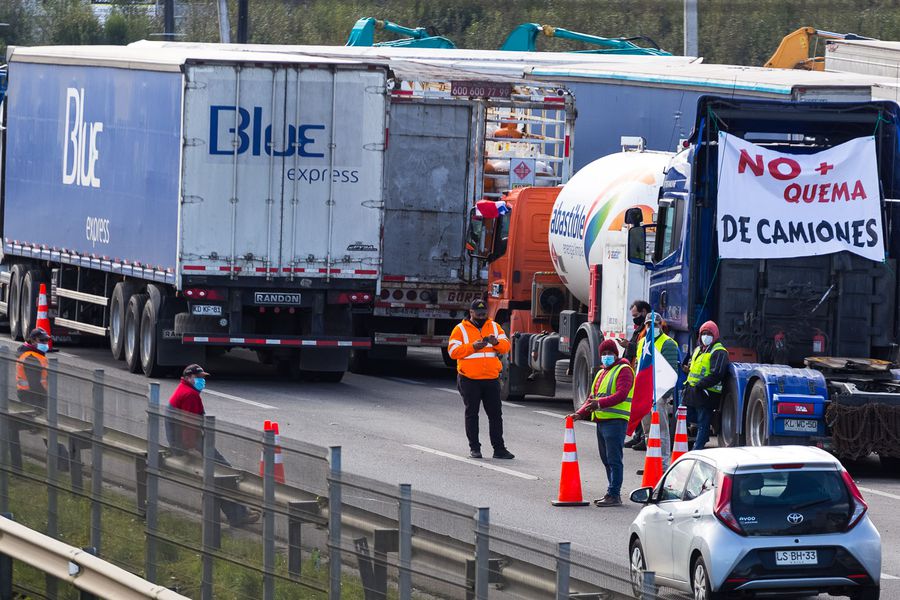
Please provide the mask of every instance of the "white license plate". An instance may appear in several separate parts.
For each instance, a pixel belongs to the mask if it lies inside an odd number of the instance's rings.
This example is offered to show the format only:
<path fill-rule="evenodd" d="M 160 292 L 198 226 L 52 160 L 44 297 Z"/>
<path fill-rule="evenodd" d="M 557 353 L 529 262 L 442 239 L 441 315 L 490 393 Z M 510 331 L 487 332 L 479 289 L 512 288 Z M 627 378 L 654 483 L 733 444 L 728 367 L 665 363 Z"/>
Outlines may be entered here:
<path fill-rule="evenodd" d="M 786 431 L 803 432 L 808 432 L 815 433 L 818 429 L 818 421 L 807 419 L 784 419 L 784 428 Z"/>
<path fill-rule="evenodd" d="M 804 550 L 800 551 L 775 551 L 775 555 L 776 565 L 782 566 L 803 565 L 814 565 L 818 564 L 817 555 L 817 550 Z"/>
<path fill-rule="evenodd" d="M 218 316 L 222 314 L 222 306 L 218 305 L 192 305 L 192 315 L 213 315 Z"/>

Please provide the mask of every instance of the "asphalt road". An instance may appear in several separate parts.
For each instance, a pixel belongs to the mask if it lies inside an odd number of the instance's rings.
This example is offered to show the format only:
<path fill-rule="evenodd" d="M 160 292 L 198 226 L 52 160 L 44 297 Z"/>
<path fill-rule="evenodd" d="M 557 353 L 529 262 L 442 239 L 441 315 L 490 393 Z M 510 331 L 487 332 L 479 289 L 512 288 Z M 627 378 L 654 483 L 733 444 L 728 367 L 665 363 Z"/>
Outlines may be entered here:
<path fill-rule="evenodd" d="M 554 508 L 550 503 L 557 494 L 565 415 L 572 408 L 568 395 L 503 405 L 506 443 L 517 458 L 510 461 L 469 459 L 463 424 L 463 406 L 455 387 L 455 376 L 443 364 L 437 351 L 417 350 L 406 360 L 381 365 L 378 376 L 347 374 L 341 384 L 294 382 L 277 376 L 272 368 L 258 364 L 251 352 L 235 351 L 209 361 L 206 369 L 212 373 L 204 399 L 207 411 L 221 419 L 251 426 L 266 419 L 278 420 L 283 436 L 322 446 L 341 445 L 344 470 L 392 484 L 409 483 L 416 489 L 477 506 L 491 507 L 491 522 L 558 541 L 569 540 L 574 548 L 627 566 L 627 528 L 640 506 L 628 503 L 619 508 Z M 869 504 L 870 516 L 883 537 L 882 598 L 900 598 L 900 474 L 885 474 L 875 458 L 847 465 Z M 577 422 L 576 428 L 582 484 L 586 500 L 602 496 L 606 485 L 592 423 Z M 61 362 L 106 369 L 109 374 L 143 384 L 144 377 L 129 374 L 104 348 L 64 348 L 57 355 Z M 624 496 L 641 483 L 636 471 L 643 466 L 643 453 L 626 450 Z M 482 414 L 482 443 L 485 456 L 490 456 L 486 417 Z M 174 379 L 161 380 L 163 399 L 167 398 L 178 382 Z"/>

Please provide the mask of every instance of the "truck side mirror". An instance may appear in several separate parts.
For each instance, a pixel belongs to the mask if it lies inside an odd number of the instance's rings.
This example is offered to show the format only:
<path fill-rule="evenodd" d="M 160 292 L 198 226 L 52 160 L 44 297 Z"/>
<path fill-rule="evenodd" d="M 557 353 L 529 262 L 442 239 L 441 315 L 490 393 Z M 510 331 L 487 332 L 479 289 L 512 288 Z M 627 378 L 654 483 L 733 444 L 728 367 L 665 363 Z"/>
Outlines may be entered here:
<path fill-rule="evenodd" d="M 642 226 L 637 225 L 630 228 L 628 232 L 628 260 L 632 263 L 642 265 L 646 265 L 646 246 L 647 242 L 646 237 L 646 229 Z"/>
<path fill-rule="evenodd" d="M 633 207 L 626 210 L 625 214 L 624 221 L 627 225 L 638 226 L 642 224 L 643 220 L 643 213 L 641 209 L 637 207 Z"/>

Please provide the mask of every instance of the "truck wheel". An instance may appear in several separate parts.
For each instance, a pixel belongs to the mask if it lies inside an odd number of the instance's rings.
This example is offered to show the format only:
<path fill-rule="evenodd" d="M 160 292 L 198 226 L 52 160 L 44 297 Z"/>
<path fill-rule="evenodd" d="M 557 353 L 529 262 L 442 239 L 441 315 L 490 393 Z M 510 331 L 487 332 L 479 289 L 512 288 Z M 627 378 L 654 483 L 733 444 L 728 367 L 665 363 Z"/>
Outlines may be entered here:
<path fill-rule="evenodd" d="M 165 370 L 158 364 L 157 355 L 157 347 L 159 310 L 151 298 L 144 305 L 140 322 L 140 366 L 146 377 L 159 377 L 163 375 Z"/>
<path fill-rule="evenodd" d="M 145 304 L 148 299 L 148 295 L 144 293 L 139 294 L 133 294 L 129 300 L 125 312 L 124 335 L 124 357 L 128 370 L 133 373 L 141 372 L 140 341 L 141 320 Z"/>
<path fill-rule="evenodd" d="M 879 455 L 880 465 L 885 472 L 896 477 L 900 472 L 900 457 L 887 456 L 883 455 Z"/>
<path fill-rule="evenodd" d="M 115 360 L 123 360 L 125 357 L 125 319 L 128 303 L 134 290 L 134 285 L 129 282 L 118 282 L 115 286 L 113 292 L 110 305 L 109 324 L 109 336 L 110 348 L 112 355 Z"/>
<path fill-rule="evenodd" d="M 23 337 L 28 335 L 36 326 L 37 318 L 37 304 L 39 293 L 40 284 L 43 283 L 41 272 L 36 270 L 28 270 L 25 274 L 22 282 L 20 303 L 21 309 L 21 326 Z"/>
<path fill-rule="evenodd" d="M 738 396 L 737 383 L 733 377 L 729 377 L 726 383 L 722 400 L 720 412 L 720 424 L 718 432 L 718 447 L 735 447 L 744 445 L 744 435 L 737 433 L 737 427 L 741 417 L 738 411 Z"/>
<path fill-rule="evenodd" d="M 746 435 L 747 445 L 759 447 L 769 445 L 770 434 L 769 429 L 769 413 L 767 393 L 764 383 L 760 380 L 756 380 L 751 388 L 749 396 L 744 430 Z"/>
<path fill-rule="evenodd" d="M 444 347 L 441 347 L 441 353 L 444 364 L 449 368 L 456 370 L 457 366 L 457 361 L 451 358 L 448 349 Z"/>
<path fill-rule="evenodd" d="M 572 366 L 572 397 L 574 410 L 578 410 L 581 407 L 589 395 L 592 382 L 592 376 L 594 368 L 592 354 L 589 340 L 586 338 L 580 341 L 576 349 L 574 363 Z"/>
<path fill-rule="evenodd" d="M 557 383 L 567 384 L 571 384 L 573 380 L 573 375 L 569 372 L 571 361 L 568 359 L 562 359 L 557 361 L 556 360 L 554 376 Z"/>
<path fill-rule="evenodd" d="M 348 367 L 351 372 L 357 374 L 367 374 L 372 370 L 372 366 L 368 350 L 351 350 Z"/>
<path fill-rule="evenodd" d="M 7 312 L 10 328 L 10 337 L 14 340 L 19 340 L 23 339 L 21 319 L 21 291 L 24 267 L 17 264 L 12 267 L 7 299 Z"/>

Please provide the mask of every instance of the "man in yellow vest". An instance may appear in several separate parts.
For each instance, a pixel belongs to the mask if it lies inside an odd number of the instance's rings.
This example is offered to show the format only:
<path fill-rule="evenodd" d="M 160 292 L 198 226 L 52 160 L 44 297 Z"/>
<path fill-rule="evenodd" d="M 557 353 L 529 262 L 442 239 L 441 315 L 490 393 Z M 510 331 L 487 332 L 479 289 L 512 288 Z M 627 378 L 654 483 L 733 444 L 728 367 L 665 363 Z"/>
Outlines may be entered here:
<path fill-rule="evenodd" d="M 49 350 L 50 337 L 44 329 L 36 328 L 29 333 L 24 344 L 18 348 L 18 358 L 16 368 L 17 397 L 20 401 L 45 410 L 47 406 L 48 382 L 48 360 L 45 355 Z"/>
<path fill-rule="evenodd" d="M 699 344 L 683 367 L 688 374 L 684 389 L 684 403 L 689 409 L 689 420 L 697 423 L 697 436 L 692 450 L 700 450 L 704 448 L 709 439 L 710 425 L 713 412 L 720 406 L 724 380 L 727 375 L 730 363 L 727 349 L 719 341 L 719 329 L 713 321 L 708 321 L 700 327 Z"/>
<path fill-rule="evenodd" d="M 511 345 L 506 334 L 500 326 L 487 316 L 487 306 L 483 299 L 476 299 L 471 304 L 469 318 L 465 319 L 454 328 L 449 339 L 448 350 L 450 358 L 457 361 L 457 386 L 465 406 L 465 429 L 470 449 L 470 458 L 482 458 L 479 436 L 479 413 L 482 402 L 488 417 L 490 440 L 493 447 L 493 459 L 513 459 L 514 455 L 507 449 L 504 442 L 499 379 L 502 369 L 500 355 L 509 353 Z"/>
<path fill-rule="evenodd" d="M 619 358 L 618 347 L 614 339 L 606 339 L 600 344 L 599 351 L 603 368 L 594 379 L 588 399 L 578 411 L 570 416 L 575 420 L 588 419 L 597 423 L 596 431 L 600 456 L 606 470 L 608 482 L 608 490 L 603 498 L 595 500 L 594 504 L 599 507 L 621 506 L 621 489 L 624 469 L 623 458 L 625 436 L 631 413 L 631 397 L 634 380 L 634 372 L 628 360 Z"/>
<path fill-rule="evenodd" d="M 654 322 L 653 331 L 656 338 L 654 345 L 671 368 L 677 375 L 679 368 L 679 353 L 677 343 L 664 332 L 664 321 L 659 313 L 653 312 L 647 315 L 647 325 L 645 329 L 646 336 L 639 339 L 637 346 L 637 361 L 642 355 L 645 343 L 650 334 L 649 322 Z M 674 389 L 661 398 L 657 398 L 657 407 L 659 418 L 661 449 L 664 469 L 668 468 L 672 447 L 669 414 L 670 404 L 674 397 Z M 643 417 L 641 422 L 644 431 L 649 433 L 651 425 L 652 411 Z"/>

